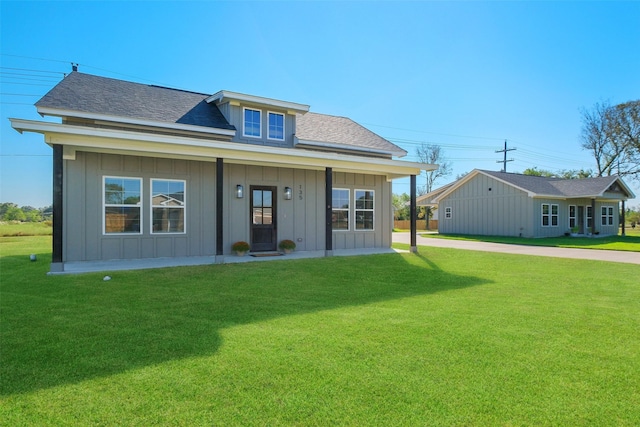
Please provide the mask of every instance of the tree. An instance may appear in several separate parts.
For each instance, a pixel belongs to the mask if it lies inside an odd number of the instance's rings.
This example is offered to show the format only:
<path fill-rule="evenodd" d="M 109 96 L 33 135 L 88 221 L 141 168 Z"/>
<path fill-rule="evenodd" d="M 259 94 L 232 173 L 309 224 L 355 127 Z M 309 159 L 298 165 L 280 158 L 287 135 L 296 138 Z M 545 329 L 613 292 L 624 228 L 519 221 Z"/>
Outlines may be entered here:
<path fill-rule="evenodd" d="M 592 177 L 593 173 L 590 169 L 584 170 L 585 169 L 575 170 L 561 170 L 557 172 L 552 172 L 548 170 L 542 169 L 537 169 L 537 166 L 532 168 L 528 168 L 523 171 L 523 175 L 536 176 L 549 177 L 553 178 L 572 179 L 576 179 Z"/>
<path fill-rule="evenodd" d="M 640 99 L 612 106 L 608 102 L 596 103 L 591 110 L 582 109 L 582 118 L 583 124 L 581 138 L 583 148 L 590 151 L 596 163 L 597 171 L 597 176 L 608 176 L 614 174 L 621 176 L 629 176 L 633 178 L 640 178 Z"/>
<path fill-rule="evenodd" d="M 394 212 L 395 219 L 400 220 L 405 220 L 409 218 L 410 205 L 409 207 L 410 196 L 406 193 L 400 194 L 402 195 L 394 194 L 392 196 L 392 201 Z"/>
<path fill-rule="evenodd" d="M 14 204 L 10 204 L 13 206 L 9 206 L 6 210 L 2 218 L 6 221 L 24 221 L 26 218 L 25 214 L 18 206 Z"/>
<path fill-rule="evenodd" d="M 548 177 L 555 177 L 554 173 L 550 171 L 542 169 L 537 169 L 537 167 L 532 167 L 534 168 L 528 168 L 523 171 L 523 175 L 535 176 Z"/>
<path fill-rule="evenodd" d="M 451 173 L 451 163 L 447 161 L 440 146 L 436 144 L 432 144 L 422 143 L 417 149 L 416 153 L 420 163 L 431 164 L 437 164 L 438 168 L 435 170 L 427 172 L 425 174 L 426 181 L 424 186 L 418 188 L 418 194 L 421 195 L 426 194 L 432 191 L 435 183 L 439 178 L 448 177 Z M 426 223 L 426 229 L 429 230 L 429 222 L 432 215 L 432 207 L 425 207 L 420 209 L 425 211 L 423 213 Z"/>

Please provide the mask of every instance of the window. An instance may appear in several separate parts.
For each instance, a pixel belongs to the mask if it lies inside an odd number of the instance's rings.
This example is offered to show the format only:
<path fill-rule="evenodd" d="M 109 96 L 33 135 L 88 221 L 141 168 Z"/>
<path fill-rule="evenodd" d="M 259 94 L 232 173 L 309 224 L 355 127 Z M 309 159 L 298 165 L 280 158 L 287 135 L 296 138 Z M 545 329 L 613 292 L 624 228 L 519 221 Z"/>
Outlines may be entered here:
<path fill-rule="evenodd" d="M 169 180 L 161 180 L 151 179 L 152 233 L 185 233 L 185 181 Z"/>
<path fill-rule="evenodd" d="M 572 229 L 577 226 L 577 219 L 576 214 L 577 210 L 575 205 L 570 205 L 569 208 L 569 228 Z"/>
<path fill-rule="evenodd" d="M 284 129 L 285 117 L 283 114 L 270 112 L 268 114 L 268 139 L 280 140 L 282 141 L 285 139 L 284 134 Z"/>
<path fill-rule="evenodd" d="M 261 111 L 247 108 L 243 108 L 244 116 L 243 136 L 247 136 L 261 138 Z"/>
<path fill-rule="evenodd" d="M 558 204 L 542 204 L 542 227 L 551 226 L 558 226 Z"/>
<path fill-rule="evenodd" d="M 605 226 L 606 225 L 613 225 L 613 211 L 614 211 L 613 207 L 609 206 L 602 206 L 601 211 L 601 225 Z"/>
<path fill-rule="evenodd" d="M 445 207 L 445 219 L 451 219 L 452 217 L 452 208 L 450 207 Z"/>
<path fill-rule="evenodd" d="M 110 177 L 103 177 L 103 184 L 104 234 L 121 233 L 130 233 L 141 234 L 141 213 L 142 179 L 138 178 Z"/>
<path fill-rule="evenodd" d="M 593 223 L 593 211 L 592 206 L 588 206 L 586 207 L 587 215 L 587 227 L 588 229 L 592 229 Z"/>
<path fill-rule="evenodd" d="M 348 189 L 332 189 L 332 230 L 349 230 L 349 210 L 350 204 L 349 195 L 350 193 Z"/>
<path fill-rule="evenodd" d="M 374 230 L 374 190 L 355 190 L 355 230 Z"/>

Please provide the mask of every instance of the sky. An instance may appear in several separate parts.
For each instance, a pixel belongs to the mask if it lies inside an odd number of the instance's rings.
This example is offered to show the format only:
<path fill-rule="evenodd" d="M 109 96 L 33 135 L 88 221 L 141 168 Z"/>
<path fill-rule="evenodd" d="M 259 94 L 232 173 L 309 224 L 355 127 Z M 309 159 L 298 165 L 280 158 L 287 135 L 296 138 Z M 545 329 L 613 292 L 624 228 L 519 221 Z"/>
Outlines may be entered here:
<path fill-rule="evenodd" d="M 453 172 L 435 183 L 437 188 L 474 169 L 501 170 L 505 140 L 509 149 L 507 172 L 520 172 L 533 167 L 553 171 L 565 169 L 596 169 L 592 155 L 580 147 L 581 112 L 602 101 L 616 104 L 640 98 L 640 2 L 502 2 L 352 1 L 226 2 L 80 1 L 16 2 L 0 0 L 0 202 L 12 202 L 22 206 L 45 207 L 52 203 L 52 151 L 39 134 L 20 134 L 10 127 L 9 117 L 37 120 L 56 120 L 39 117 L 33 104 L 71 71 L 71 63 L 78 63 L 79 72 L 206 93 L 226 90 L 310 105 L 312 112 L 348 117 L 407 150 L 404 160 L 417 161 L 416 150 L 422 143 L 439 145 Z M 409 193 L 409 179 L 394 180 L 393 193 Z M 627 206 L 640 206 L 640 183 L 626 180 L 638 197 Z"/>

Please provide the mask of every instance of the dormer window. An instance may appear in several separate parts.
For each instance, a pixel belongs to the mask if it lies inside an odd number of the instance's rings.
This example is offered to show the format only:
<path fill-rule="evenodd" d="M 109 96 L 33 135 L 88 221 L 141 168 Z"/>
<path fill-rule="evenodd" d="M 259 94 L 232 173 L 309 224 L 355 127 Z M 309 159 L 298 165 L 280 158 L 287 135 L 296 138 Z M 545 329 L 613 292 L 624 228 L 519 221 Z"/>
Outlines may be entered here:
<path fill-rule="evenodd" d="M 262 111 L 248 108 L 243 108 L 244 115 L 243 136 L 246 136 L 260 138 L 261 136 L 261 112 Z"/>
<path fill-rule="evenodd" d="M 268 139 L 277 140 L 283 141 L 285 139 L 284 134 L 284 127 L 285 119 L 284 114 L 269 112 L 268 115 Z"/>

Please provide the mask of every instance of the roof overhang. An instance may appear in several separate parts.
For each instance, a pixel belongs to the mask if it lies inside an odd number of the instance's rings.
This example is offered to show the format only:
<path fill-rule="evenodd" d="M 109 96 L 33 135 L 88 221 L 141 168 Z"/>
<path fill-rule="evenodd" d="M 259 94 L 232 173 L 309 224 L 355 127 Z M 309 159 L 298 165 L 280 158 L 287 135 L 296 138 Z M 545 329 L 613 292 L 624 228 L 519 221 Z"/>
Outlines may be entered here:
<path fill-rule="evenodd" d="M 84 112 L 46 107 L 37 107 L 38 113 L 43 116 L 68 117 L 93 120 L 114 123 L 124 123 L 129 125 L 133 125 L 154 128 L 161 128 L 165 129 L 203 133 L 213 135 L 219 135 L 229 137 L 235 136 L 236 130 L 230 129 L 212 128 L 208 127 L 156 121 L 117 116 Z"/>
<path fill-rule="evenodd" d="M 406 156 L 407 152 L 403 150 L 392 151 L 376 149 L 336 143 L 318 141 L 308 140 L 301 140 L 294 136 L 294 146 L 301 148 L 314 148 L 350 151 L 356 151 L 364 153 L 370 153 L 378 155 L 382 155 L 398 157 L 402 157 Z"/>
<path fill-rule="evenodd" d="M 218 158 L 223 158 L 226 163 L 232 163 L 301 169 L 320 170 L 330 167 L 337 172 L 350 172 L 386 176 L 388 181 L 413 175 L 419 175 L 422 170 L 428 171 L 437 169 L 437 165 L 318 151 L 309 151 L 212 140 L 108 129 L 17 119 L 10 119 L 13 128 L 20 132 L 32 132 L 44 134 L 46 144 L 64 146 L 64 159 L 73 160 L 77 151 L 169 158 L 176 158 L 200 161 L 214 161 Z"/>
<path fill-rule="evenodd" d="M 250 104 L 268 106 L 286 110 L 290 114 L 303 114 L 309 111 L 310 107 L 309 105 L 302 104 L 268 98 L 222 90 L 212 95 L 204 100 L 208 103 L 212 102 L 219 104 L 229 102 L 233 103 L 235 100 L 238 104 L 241 102 Z"/>

